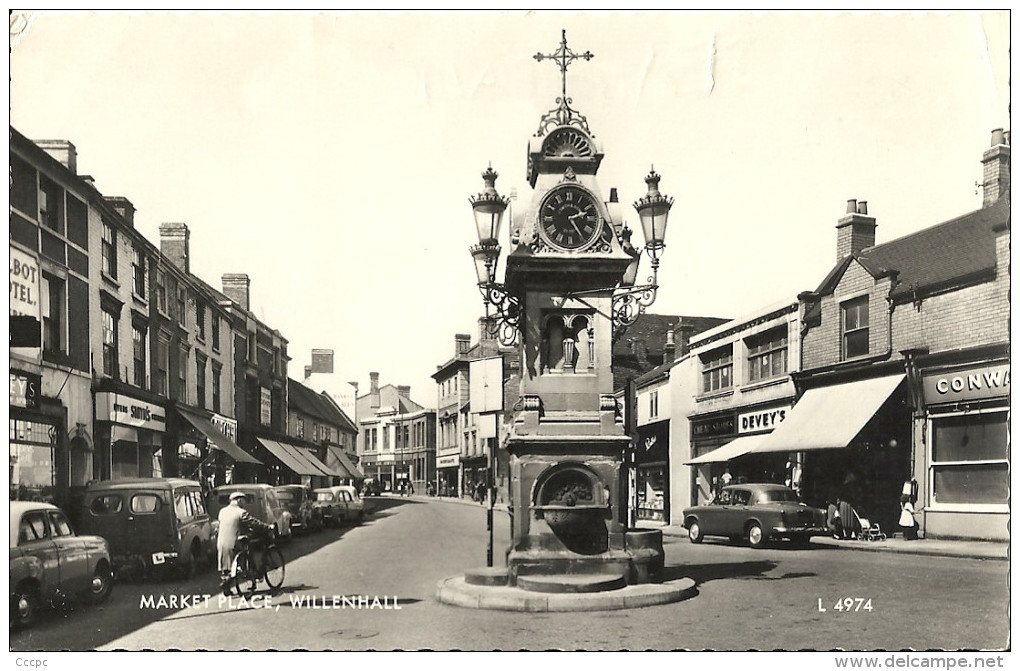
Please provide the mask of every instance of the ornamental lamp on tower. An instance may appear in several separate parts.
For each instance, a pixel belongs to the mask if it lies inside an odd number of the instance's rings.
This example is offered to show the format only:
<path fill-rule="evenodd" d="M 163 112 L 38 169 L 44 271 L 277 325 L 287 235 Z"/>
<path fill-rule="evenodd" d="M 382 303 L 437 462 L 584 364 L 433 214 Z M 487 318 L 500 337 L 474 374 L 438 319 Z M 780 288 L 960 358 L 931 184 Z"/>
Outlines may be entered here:
<path fill-rule="evenodd" d="M 475 265 L 478 286 L 485 306 L 487 322 L 493 335 L 498 335 L 500 342 L 508 346 L 515 343 L 519 316 L 519 304 L 516 298 L 508 294 L 504 286 L 496 281 L 498 260 L 501 250 L 498 241 L 503 215 L 509 203 L 509 199 L 498 194 L 494 185 L 498 175 L 490 165 L 482 175 L 485 186 L 480 193 L 469 198 L 473 210 L 479 243 L 469 249 Z M 496 320 L 489 320 L 489 305 L 495 307 Z"/>

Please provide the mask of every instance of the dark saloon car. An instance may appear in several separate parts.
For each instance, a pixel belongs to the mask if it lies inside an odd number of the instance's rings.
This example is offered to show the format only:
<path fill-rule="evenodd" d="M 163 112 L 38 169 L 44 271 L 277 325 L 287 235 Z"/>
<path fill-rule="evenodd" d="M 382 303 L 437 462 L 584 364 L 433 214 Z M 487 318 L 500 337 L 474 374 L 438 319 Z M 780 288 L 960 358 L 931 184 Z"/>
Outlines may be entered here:
<path fill-rule="evenodd" d="M 318 531 L 322 526 L 322 519 L 321 512 L 314 506 L 314 496 L 310 490 L 302 485 L 294 484 L 276 486 L 274 490 L 280 503 L 290 514 L 290 524 L 292 529 L 305 533 L 312 531 Z"/>
<path fill-rule="evenodd" d="M 14 629 L 25 628 L 33 623 L 39 607 L 45 603 L 62 601 L 64 596 L 79 596 L 89 603 L 98 604 L 106 600 L 113 587 L 113 575 L 108 542 L 101 537 L 75 534 L 62 510 L 53 505 L 40 502 L 10 501 L 10 626 Z"/>
<path fill-rule="evenodd" d="M 685 509 L 683 526 L 687 529 L 691 543 L 701 543 L 705 536 L 723 536 L 735 541 L 745 539 L 752 548 L 760 548 L 769 540 L 787 538 L 800 545 L 806 546 L 811 536 L 827 534 L 824 511 L 807 505 L 799 500 L 796 493 L 787 486 L 776 484 L 738 484 L 724 487 L 712 503 Z"/>

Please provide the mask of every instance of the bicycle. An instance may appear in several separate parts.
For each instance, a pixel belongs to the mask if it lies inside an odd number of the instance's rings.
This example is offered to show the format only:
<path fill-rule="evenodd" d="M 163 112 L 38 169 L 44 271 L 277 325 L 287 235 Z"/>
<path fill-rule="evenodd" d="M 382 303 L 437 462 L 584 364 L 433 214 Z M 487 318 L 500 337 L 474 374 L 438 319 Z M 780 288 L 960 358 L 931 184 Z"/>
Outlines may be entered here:
<path fill-rule="evenodd" d="M 285 561 L 272 536 L 265 539 L 253 538 L 248 535 L 242 535 L 237 538 L 238 551 L 233 560 L 231 570 L 231 588 L 238 597 L 249 597 L 254 593 L 259 582 L 265 582 L 272 590 L 281 587 L 285 577 Z M 264 543 L 264 547 L 258 547 Z"/>

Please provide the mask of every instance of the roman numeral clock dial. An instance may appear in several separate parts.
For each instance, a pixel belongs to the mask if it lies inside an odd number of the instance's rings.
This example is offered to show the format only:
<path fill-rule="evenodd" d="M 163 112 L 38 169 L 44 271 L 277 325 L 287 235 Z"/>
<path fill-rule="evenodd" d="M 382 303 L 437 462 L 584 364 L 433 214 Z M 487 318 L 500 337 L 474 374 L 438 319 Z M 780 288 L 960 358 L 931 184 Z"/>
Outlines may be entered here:
<path fill-rule="evenodd" d="M 540 208 L 540 223 L 544 236 L 552 245 L 564 249 L 578 249 L 590 243 L 598 234 L 600 217 L 598 208 L 593 197 L 581 188 L 570 186 L 552 190 L 542 202 Z"/>

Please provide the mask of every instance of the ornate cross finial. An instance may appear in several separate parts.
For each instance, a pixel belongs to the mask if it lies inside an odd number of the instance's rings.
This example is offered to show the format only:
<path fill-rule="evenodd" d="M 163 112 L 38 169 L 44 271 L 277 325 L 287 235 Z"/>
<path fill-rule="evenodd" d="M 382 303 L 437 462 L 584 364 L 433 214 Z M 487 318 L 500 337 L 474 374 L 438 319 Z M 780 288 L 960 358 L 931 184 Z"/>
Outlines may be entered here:
<path fill-rule="evenodd" d="M 562 81 L 562 91 L 563 97 L 566 101 L 566 75 L 569 64 L 578 59 L 582 58 L 588 62 L 595 56 L 589 50 L 581 54 L 575 53 L 567 46 L 566 32 L 563 28 L 561 43 L 559 49 L 555 52 L 551 54 L 546 54 L 538 53 L 533 57 L 540 62 L 545 59 L 550 59 L 557 62 L 561 71 Z"/>

